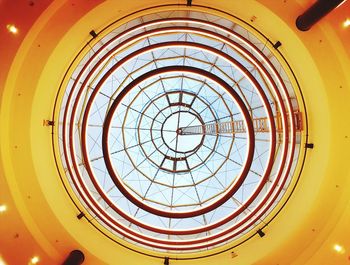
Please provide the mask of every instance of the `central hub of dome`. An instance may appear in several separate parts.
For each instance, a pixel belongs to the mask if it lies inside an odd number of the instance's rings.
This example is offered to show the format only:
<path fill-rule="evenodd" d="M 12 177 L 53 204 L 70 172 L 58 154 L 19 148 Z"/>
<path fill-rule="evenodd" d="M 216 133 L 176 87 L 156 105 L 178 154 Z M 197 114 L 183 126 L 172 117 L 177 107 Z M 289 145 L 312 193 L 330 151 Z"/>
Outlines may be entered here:
<path fill-rule="evenodd" d="M 195 126 L 202 125 L 198 117 L 194 114 L 188 111 L 178 111 L 174 113 L 167 117 L 167 118 L 163 124 L 162 129 L 162 137 L 166 146 L 170 149 L 177 153 L 188 153 L 194 151 L 199 148 L 203 140 L 203 135 L 184 135 L 180 134 L 180 128 L 184 128 L 190 126 Z"/>

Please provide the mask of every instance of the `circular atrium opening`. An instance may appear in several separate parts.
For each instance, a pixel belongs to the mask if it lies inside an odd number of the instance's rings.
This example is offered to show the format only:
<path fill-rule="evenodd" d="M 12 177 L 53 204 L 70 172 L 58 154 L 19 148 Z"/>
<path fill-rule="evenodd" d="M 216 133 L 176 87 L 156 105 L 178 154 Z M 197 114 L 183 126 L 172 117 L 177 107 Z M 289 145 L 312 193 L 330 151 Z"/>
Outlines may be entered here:
<path fill-rule="evenodd" d="M 125 18 L 109 25 L 84 46 L 72 63 L 59 90 L 54 115 L 58 123 L 53 142 L 59 171 L 72 198 L 96 229 L 122 245 L 133 245 L 138 252 L 152 252 L 155 256 L 176 255 L 180 259 L 190 253 L 198 257 L 205 256 L 208 251 L 214 254 L 232 248 L 254 236 L 273 220 L 289 198 L 300 174 L 305 154 L 304 150 L 306 121 L 302 96 L 293 73 L 281 54 L 265 36 L 250 25 L 233 16 L 204 8 L 191 10 L 178 6 L 176 11 L 150 9 L 131 19 Z"/>

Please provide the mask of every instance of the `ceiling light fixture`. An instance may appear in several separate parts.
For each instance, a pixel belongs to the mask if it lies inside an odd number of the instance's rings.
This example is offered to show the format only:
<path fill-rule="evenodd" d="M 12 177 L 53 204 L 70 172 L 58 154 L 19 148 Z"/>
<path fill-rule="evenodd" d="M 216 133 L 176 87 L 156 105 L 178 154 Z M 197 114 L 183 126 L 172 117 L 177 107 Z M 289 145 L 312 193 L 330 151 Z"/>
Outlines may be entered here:
<path fill-rule="evenodd" d="M 346 28 L 350 26 L 350 18 L 347 18 L 343 23 L 343 27 Z"/>
<path fill-rule="evenodd" d="M 0 213 L 5 212 L 7 210 L 7 206 L 5 205 L 0 205 Z"/>
<path fill-rule="evenodd" d="M 37 264 L 40 260 L 38 256 L 35 256 L 31 259 L 30 264 Z"/>
<path fill-rule="evenodd" d="M 257 229 L 257 233 L 261 238 L 265 236 L 265 234 L 260 228 L 258 231 Z"/>
<path fill-rule="evenodd" d="M 3 260 L 1 256 L 0 257 L 0 265 L 6 265 L 5 261 Z"/>
<path fill-rule="evenodd" d="M 13 24 L 9 24 L 6 26 L 9 32 L 13 34 L 17 34 L 18 32 L 18 28 Z"/>
<path fill-rule="evenodd" d="M 344 247 L 338 244 L 335 244 L 333 247 L 334 250 L 338 253 L 343 254 L 345 251 Z"/>

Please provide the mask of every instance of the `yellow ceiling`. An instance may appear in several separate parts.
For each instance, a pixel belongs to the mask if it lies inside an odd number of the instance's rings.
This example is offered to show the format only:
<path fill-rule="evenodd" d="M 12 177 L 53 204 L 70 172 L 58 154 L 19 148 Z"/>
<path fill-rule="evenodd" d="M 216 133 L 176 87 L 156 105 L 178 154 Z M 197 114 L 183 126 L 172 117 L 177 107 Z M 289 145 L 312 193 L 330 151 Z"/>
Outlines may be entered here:
<path fill-rule="evenodd" d="M 124 0 L 114 1 L 86 0 L 26 1 L 0 0 L 0 85 L 1 89 L 0 130 L 0 188 L 0 204 L 7 204 L 8 210 L 0 215 L 0 258 L 11 264 L 27 264 L 32 256 L 37 255 L 41 258 L 40 264 L 60 264 L 72 249 L 81 249 L 86 255 L 86 264 L 163 264 L 163 260 L 144 256 L 121 247 L 98 232 L 84 219 L 78 221 L 76 208 L 68 197 L 58 175 L 52 151 L 51 129 L 42 125 L 43 119 L 50 119 L 57 89 L 69 64 L 77 52 L 91 37 L 88 33 L 93 29 L 98 31 L 111 22 L 135 11 L 149 7 L 172 4 L 159 9 L 177 9 L 176 4 L 185 4 L 183 0 L 169 1 L 145 0 L 129 1 Z M 233 256 L 230 251 L 208 258 L 187 261 L 171 260 L 169 264 L 260 264 L 275 265 L 289 264 L 334 265 L 350 264 L 350 174 L 349 170 L 350 130 L 350 73 L 350 28 L 344 29 L 341 24 L 350 14 L 350 5 L 349 1 L 325 18 L 308 32 L 298 32 L 294 25 L 296 17 L 306 9 L 312 1 L 270 0 L 249 1 L 205 0 L 193 0 L 193 4 L 211 7 L 226 11 L 248 21 L 255 15 L 253 24 L 273 41 L 282 41 L 280 50 L 292 67 L 300 83 L 306 102 L 309 125 L 309 142 L 315 143 L 315 148 L 308 151 L 303 172 L 297 187 L 288 203 L 276 219 L 265 228 L 265 238 L 255 237 L 233 250 L 238 256 Z M 12 22 L 20 28 L 18 35 L 11 35 L 5 27 Z M 337 243 L 345 247 L 345 253 L 336 253 L 332 246 Z M 193 5 L 192 9 L 201 9 Z"/>

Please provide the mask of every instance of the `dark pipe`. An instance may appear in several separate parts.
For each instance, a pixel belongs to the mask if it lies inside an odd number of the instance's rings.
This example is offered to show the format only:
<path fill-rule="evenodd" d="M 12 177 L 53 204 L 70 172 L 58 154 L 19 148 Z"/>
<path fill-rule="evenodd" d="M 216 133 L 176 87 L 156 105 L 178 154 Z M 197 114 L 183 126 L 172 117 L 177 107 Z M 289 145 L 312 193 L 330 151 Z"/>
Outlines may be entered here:
<path fill-rule="evenodd" d="M 79 250 L 72 250 L 69 255 L 62 265 L 81 265 L 84 261 L 85 257 L 83 253 Z"/>
<path fill-rule="evenodd" d="M 298 29 L 302 31 L 306 31 L 310 29 L 312 26 L 329 13 L 339 5 L 346 0 L 319 0 L 316 2 L 308 9 L 301 15 L 296 19 L 296 25 Z"/>

